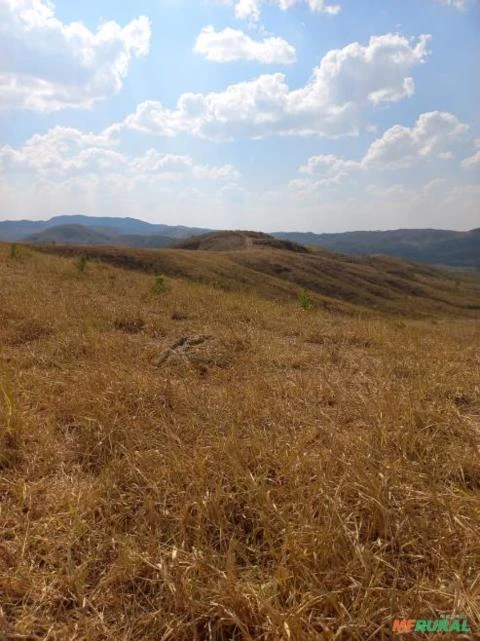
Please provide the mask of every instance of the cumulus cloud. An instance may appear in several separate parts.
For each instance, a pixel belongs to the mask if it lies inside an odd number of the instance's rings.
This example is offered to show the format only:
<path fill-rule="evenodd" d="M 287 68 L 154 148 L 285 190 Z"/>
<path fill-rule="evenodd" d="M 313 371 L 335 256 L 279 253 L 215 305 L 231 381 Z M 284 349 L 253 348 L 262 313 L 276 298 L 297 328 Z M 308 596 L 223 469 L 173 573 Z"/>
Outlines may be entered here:
<path fill-rule="evenodd" d="M 226 227 L 232 224 L 238 228 L 242 225 L 243 217 L 239 206 L 230 192 L 235 193 L 235 183 L 228 180 L 220 180 L 214 175 L 207 178 L 203 174 L 197 178 L 189 172 L 169 174 L 165 172 L 158 173 L 127 174 L 116 171 L 68 173 L 61 179 L 55 179 L 47 175 L 35 175 L 24 181 L 21 185 L 0 179 L 0 217 L 9 219 L 36 218 L 44 219 L 47 213 L 84 213 L 89 215 L 128 216 L 175 225 L 180 223 L 198 226 Z"/>
<path fill-rule="evenodd" d="M 101 135 L 85 134 L 74 128 L 56 127 L 43 134 L 36 134 L 16 149 L 8 145 L 0 147 L 0 170 L 3 175 L 8 175 L 11 180 L 22 180 L 34 178 L 62 181 L 73 176 L 93 174 L 115 176 L 137 181 L 154 179 L 169 182 L 181 180 L 187 183 L 191 181 L 219 181 L 223 183 L 236 183 L 241 175 L 232 165 L 212 166 L 197 163 L 189 156 L 162 153 L 155 149 L 150 149 L 138 156 L 129 156 L 109 147 L 110 140 Z"/>
<path fill-rule="evenodd" d="M 341 8 L 340 5 L 327 3 L 326 0 L 268 0 L 268 3 L 276 6 L 283 10 L 286 10 L 297 5 L 307 5 L 312 12 L 333 15 L 338 14 Z M 259 21 L 261 14 L 261 9 L 262 5 L 267 3 L 266 0 L 223 0 L 224 4 L 234 5 L 235 9 L 235 14 L 238 19 L 248 19 L 252 21 Z"/>
<path fill-rule="evenodd" d="M 81 132 L 74 128 L 56 127 L 43 134 L 37 134 L 21 145 L 0 147 L 0 217 L 44 217 L 46 212 L 82 212 L 93 214 L 139 216 L 168 223 L 218 227 L 240 226 L 269 229 L 293 228 L 318 231 L 367 228 L 393 228 L 401 226 L 437 226 L 463 228 L 474 227 L 478 218 L 479 185 L 454 185 L 442 176 L 415 188 L 404 174 L 405 184 L 389 184 L 389 163 L 370 165 L 363 162 L 368 153 L 358 160 L 341 158 L 330 154 L 313 156 L 300 168 L 297 182 L 276 192 L 255 193 L 243 188 L 238 170 L 230 164 L 210 165 L 196 161 L 189 155 L 166 153 L 154 148 L 130 155 L 107 136 Z M 441 148 L 431 146 L 432 154 L 419 156 L 417 160 L 436 159 Z"/>
<path fill-rule="evenodd" d="M 217 33 L 212 25 L 204 28 L 197 38 L 193 51 L 202 55 L 210 61 L 221 63 L 227 63 L 241 60 L 258 62 L 264 64 L 293 64 L 296 60 L 295 48 L 282 38 L 278 37 L 267 37 L 259 41 L 255 40 L 240 30 L 227 28 Z"/>
<path fill-rule="evenodd" d="M 476 168 L 480 169 L 480 150 L 473 155 L 472 156 L 467 158 L 462 161 L 462 167 L 467 168 Z"/>
<path fill-rule="evenodd" d="M 352 173 L 361 167 L 361 163 L 355 161 L 343 159 L 331 154 L 326 155 L 319 155 L 310 157 L 305 164 L 298 169 L 299 173 L 303 177 L 290 181 L 289 186 L 291 190 L 302 192 L 312 192 L 321 187 L 327 187 L 338 186 L 344 181 L 350 178 Z"/>
<path fill-rule="evenodd" d="M 447 158 L 451 157 L 451 147 L 463 139 L 468 130 L 468 126 L 460 121 L 452 113 L 435 111 L 422 114 L 412 128 L 396 125 L 385 132 L 382 137 L 375 141 L 370 147 L 362 162 L 367 166 L 373 165 L 393 169 L 408 166 L 417 161 L 427 157 Z"/>
<path fill-rule="evenodd" d="M 70 107 L 89 107 L 97 101 L 113 95 L 121 89 L 132 58 L 148 54 L 151 33 L 149 19 L 143 16 L 136 18 L 123 27 L 113 21 L 102 23 L 94 33 L 81 22 L 64 23 L 56 17 L 54 4 L 48 0 L 0 0 L 0 91 L 2 108 L 20 108 L 48 112 Z"/>
<path fill-rule="evenodd" d="M 456 116 L 450 113 L 434 111 L 421 114 L 412 128 L 396 125 L 389 129 L 379 138 L 371 144 L 363 158 L 356 160 L 340 158 L 334 155 L 318 155 L 310 157 L 299 169 L 300 178 L 296 178 L 290 182 L 290 188 L 295 191 L 313 192 L 321 188 L 334 186 L 351 179 L 353 175 L 362 172 L 364 178 L 369 170 L 388 170 L 406 168 L 422 161 L 436 159 L 445 160 L 453 157 L 453 150 L 461 143 L 467 140 L 468 125 L 460 122 Z M 463 161 L 462 166 L 468 167 L 480 162 L 480 152 L 474 156 Z"/>
<path fill-rule="evenodd" d="M 75 128 L 56 126 L 44 134 L 35 134 L 20 147 L 16 148 L 6 145 L 0 148 L 0 168 L 4 172 L 9 170 L 24 169 L 35 171 L 61 170 L 63 166 L 73 158 L 84 152 L 89 148 L 104 152 L 104 157 L 108 156 L 109 148 L 113 143 L 113 138 L 103 134 L 84 133 Z"/>
<path fill-rule="evenodd" d="M 46 212 L 79 212 L 94 215 L 118 215 L 140 217 L 150 219 L 161 218 L 165 223 L 178 224 L 180 215 L 184 215 L 192 225 L 205 225 L 205 217 L 218 216 L 219 227 L 222 214 L 233 211 L 227 189 L 240 188 L 240 172 L 230 164 L 211 165 L 203 162 L 197 162 L 189 155 L 164 153 L 156 148 L 133 154 L 112 147 L 110 139 L 101 135 L 87 134 L 72 128 L 57 127 L 42 134 L 37 134 L 21 145 L 14 147 L 5 145 L 0 148 L 0 218 L 45 217 Z"/>
<path fill-rule="evenodd" d="M 128 128 L 164 136 L 174 136 L 182 132 L 203 138 L 220 141 L 238 138 L 260 138 L 271 135 L 321 135 L 325 136 L 354 135 L 366 126 L 365 117 L 367 112 L 380 104 L 395 102 L 412 95 L 415 89 L 411 73 L 415 67 L 425 61 L 428 54 L 429 35 L 422 35 L 416 41 L 397 34 L 373 36 L 365 46 L 355 41 L 342 49 L 331 50 L 325 55 L 307 83 L 299 89 L 290 90 L 284 74 L 280 73 L 262 75 L 253 80 L 230 85 L 223 91 L 204 94 L 185 93 L 179 98 L 175 109 L 170 109 L 155 101 L 145 101 L 115 129 Z"/>

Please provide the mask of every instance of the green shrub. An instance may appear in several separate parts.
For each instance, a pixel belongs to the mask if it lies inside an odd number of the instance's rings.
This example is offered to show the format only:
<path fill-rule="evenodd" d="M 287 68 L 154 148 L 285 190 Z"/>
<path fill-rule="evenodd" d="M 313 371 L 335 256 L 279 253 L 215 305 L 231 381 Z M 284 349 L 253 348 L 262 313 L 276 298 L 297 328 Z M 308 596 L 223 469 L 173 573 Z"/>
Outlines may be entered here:
<path fill-rule="evenodd" d="M 163 293 L 168 290 L 168 286 L 165 277 L 163 274 L 157 274 L 154 281 L 153 288 L 154 292 L 157 294 Z"/>
<path fill-rule="evenodd" d="M 84 273 L 87 265 L 87 259 L 85 256 L 81 256 L 78 261 L 77 266 L 78 269 L 80 273 Z"/>
<path fill-rule="evenodd" d="M 20 257 L 20 253 L 18 248 L 16 244 L 12 244 L 10 248 L 10 257 L 13 259 L 19 259 Z"/>
<path fill-rule="evenodd" d="M 299 304 L 302 308 L 302 309 L 307 310 L 311 308 L 312 306 L 312 302 L 308 292 L 304 289 L 299 292 L 298 296 L 298 300 Z"/>

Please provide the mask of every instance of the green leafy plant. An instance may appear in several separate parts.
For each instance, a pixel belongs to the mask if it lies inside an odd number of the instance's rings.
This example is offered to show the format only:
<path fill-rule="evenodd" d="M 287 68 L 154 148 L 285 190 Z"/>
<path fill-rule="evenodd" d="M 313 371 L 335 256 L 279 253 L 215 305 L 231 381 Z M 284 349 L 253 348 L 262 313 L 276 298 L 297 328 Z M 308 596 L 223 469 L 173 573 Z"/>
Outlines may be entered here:
<path fill-rule="evenodd" d="M 167 292 L 168 286 L 165 277 L 163 274 L 156 274 L 154 282 L 153 289 L 156 294 L 160 294 L 165 292 L 166 290 Z"/>
<path fill-rule="evenodd" d="M 20 253 L 18 248 L 16 244 L 12 244 L 10 248 L 10 257 L 13 259 L 19 259 L 20 257 Z"/>
<path fill-rule="evenodd" d="M 302 309 L 307 310 L 311 308 L 312 306 L 312 302 L 309 293 L 304 289 L 299 292 L 298 296 L 298 300 L 299 304 L 302 308 Z"/>
<path fill-rule="evenodd" d="M 84 273 L 87 265 L 87 259 L 85 256 L 81 256 L 78 261 L 77 266 L 78 269 L 80 273 Z"/>

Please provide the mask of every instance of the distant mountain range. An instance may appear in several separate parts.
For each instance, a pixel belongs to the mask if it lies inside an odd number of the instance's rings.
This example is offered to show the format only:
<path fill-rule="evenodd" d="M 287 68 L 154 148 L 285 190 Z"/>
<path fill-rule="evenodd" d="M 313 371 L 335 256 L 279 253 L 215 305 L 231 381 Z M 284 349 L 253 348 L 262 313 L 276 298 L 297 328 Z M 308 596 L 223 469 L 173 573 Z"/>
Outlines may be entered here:
<path fill-rule="evenodd" d="M 388 231 L 361 231 L 330 234 L 297 233 L 293 232 L 281 232 L 273 234 L 277 238 L 286 239 L 307 245 L 316 245 L 335 252 L 353 255 L 367 255 L 384 254 L 418 262 L 462 268 L 480 269 L 480 227 L 471 231 L 463 232 L 429 229 L 403 229 Z"/>
<path fill-rule="evenodd" d="M 180 226 L 173 226 L 149 223 L 138 219 L 113 217 L 94 217 L 83 215 L 60 215 L 45 221 L 31 221 L 27 220 L 13 221 L 0 221 L 0 240 L 11 241 L 48 242 L 48 234 L 38 240 L 30 239 L 30 236 L 37 235 L 58 226 L 64 227 L 59 234 L 73 237 L 74 230 L 66 228 L 75 226 L 81 237 L 86 233 L 78 227 L 93 229 L 97 233 L 106 235 L 110 240 L 120 236 L 166 236 L 172 239 L 183 239 L 194 235 L 201 234 L 211 231 L 211 229 Z M 73 240 L 63 242 L 76 243 Z"/>
<path fill-rule="evenodd" d="M 168 237 L 158 234 L 122 234 L 115 228 L 98 227 L 75 224 L 62 224 L 49 227 L 33 234 L 28 235 L 21 240 L 25 242 L 45 244 L 56 244 L 63 245 L 67 244 L 82 245 L 108 245 L 123 246 L 143 248 L 160 248 L 172 245 L 179 240 L 178 238 Z"/>
<path fill-rule="evenodd" d="M 389 231 L 365 231 L 321 234 L 297 232 L 276 232 L 270 236 L 282 241 L 291 241 L 306 246 L 311 245 L 350 255 L 367 255 L 384 254 L 419 262 L 471 270 L 480 270 L 480 227 L 467 232 L 429 229 L 404 229 Z M 133 218 L 93 217 L 80 215 L 54 217 L 46 221 L 0 221 L 0 240 L 40 243 L 91 245 L 112 245 L 154 249 L 176 245 L 190 248 L 199 243 L 202 248 L 205 241 L 191 239 L 214 231 L 206 228 L 154 224 Z"/>

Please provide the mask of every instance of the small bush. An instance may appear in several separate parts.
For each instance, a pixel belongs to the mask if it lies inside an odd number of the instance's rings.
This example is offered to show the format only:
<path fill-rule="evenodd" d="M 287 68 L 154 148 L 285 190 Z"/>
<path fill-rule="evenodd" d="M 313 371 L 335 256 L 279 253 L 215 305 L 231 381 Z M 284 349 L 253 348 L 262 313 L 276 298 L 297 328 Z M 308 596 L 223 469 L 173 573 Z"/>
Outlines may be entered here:
<path fill-rule="evenodd" d="M 20 253 L 18 248 L 16 244 L 12 244 L 10 248 L 10 257 L 13 259 L 19 259 L 20 257 Z"/>
<path fill-rule="evenodd" d="M 306 290 L 301 290 L 299 294 L 298 295 L 298 299 L 299 305 L 303 308 L 301 309 L 307 310 L 311 308 L 312 306 L 312 302 L 310 296 Z"/>
<path fill-rule="evenodd" d="M 77 267 L 80 273 L 84 273 L 87 265 L 87 259 L 85 256 L 81 256 L 78 260 L 77 265 Z"/>
<path fill-rule="evenodd" d="M 164 275 L 162 274 L 156 274 L 154 282 L 153 289 L 156 294 L 160 294 L 166 292 L 168 288 L 168 284 L 167 283 Z"/>

